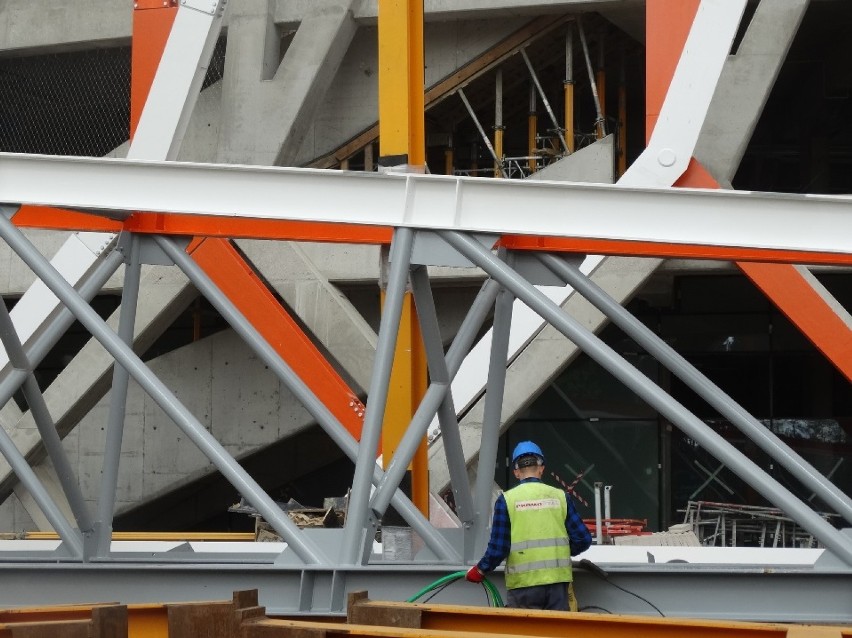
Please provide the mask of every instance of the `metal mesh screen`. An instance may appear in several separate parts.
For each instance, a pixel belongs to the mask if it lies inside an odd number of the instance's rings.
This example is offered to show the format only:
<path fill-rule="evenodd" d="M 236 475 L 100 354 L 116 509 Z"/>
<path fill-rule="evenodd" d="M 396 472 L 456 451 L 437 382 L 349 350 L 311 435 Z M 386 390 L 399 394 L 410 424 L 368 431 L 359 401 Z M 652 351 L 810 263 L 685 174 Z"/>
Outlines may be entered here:
<path fill-rule="evenodd" d="M 128 140 L 129 135 L 131 47 L 116 47 L 0 60 L 0 152 L 10 152 L 58 155 L 103 156 Z M 225 39 L 221 37 L 212 57 L 203 86 L 207 86 L 221 79 L 224 71 Z"/>
<path fill-rule="evenodd" d="M 7 152 L 94 156 L 102 156 L 127 140 L 129 135 L 130 47 L 122 47 L 2 60 L 0 66 L 0 150 Z"/>

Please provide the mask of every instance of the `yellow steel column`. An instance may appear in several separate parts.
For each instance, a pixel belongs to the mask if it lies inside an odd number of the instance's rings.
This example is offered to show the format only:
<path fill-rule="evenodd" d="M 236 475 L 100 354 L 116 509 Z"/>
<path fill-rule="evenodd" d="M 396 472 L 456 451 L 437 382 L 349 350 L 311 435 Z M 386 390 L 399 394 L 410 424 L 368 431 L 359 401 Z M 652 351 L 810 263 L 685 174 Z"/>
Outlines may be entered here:
<path fill-rule="evenodd" d="M 402 166 L 413 172 L 425 172 L 425 164 L 423 0 L 378 0 L 379 106 L 379 167 Z M 382 433 L 382 451 L 385 468 L 390 461 L 425 391 L 426 381 L 425 356 L 412 294 L 408 291 L 405 296 Z M 425 437 L 410 466 L 412 501 L 428 517 L 428 459 Z"/>
<path fill-rule="evenodd" d="M 379 160 L 384 166 L 404 164 L 422 171 L 425 165 L 424 72 L 423 41 L 423 0 L 378 0 L 379 16 L 378 30 L 379 40 L 379 117 L 380 157 L 386 161 Z"/>

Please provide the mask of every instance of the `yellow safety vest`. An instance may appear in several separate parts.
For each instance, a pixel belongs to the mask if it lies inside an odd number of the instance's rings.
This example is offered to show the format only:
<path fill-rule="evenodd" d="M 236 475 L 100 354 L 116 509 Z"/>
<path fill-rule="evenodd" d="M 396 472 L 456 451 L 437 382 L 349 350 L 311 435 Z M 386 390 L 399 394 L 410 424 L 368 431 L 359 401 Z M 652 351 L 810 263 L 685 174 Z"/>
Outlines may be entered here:
<path fill-rule="evenodd" d="M 508 589 L 572 581 L 569 541 L 565 526 L 567 511 L 567 500 L 564 492 L 539 482 L 531 481 L 520 485 L 504 493 L 511 526 L 511 546 L 505 569 L 505 582 Z"/>

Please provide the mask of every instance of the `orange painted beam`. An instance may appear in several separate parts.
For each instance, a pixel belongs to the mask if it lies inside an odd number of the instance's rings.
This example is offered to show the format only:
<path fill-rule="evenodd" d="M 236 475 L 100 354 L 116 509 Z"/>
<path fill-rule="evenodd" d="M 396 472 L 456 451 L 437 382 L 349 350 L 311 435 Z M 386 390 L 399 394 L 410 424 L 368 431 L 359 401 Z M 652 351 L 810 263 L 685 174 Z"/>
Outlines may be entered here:
<path fill-rule="evenodd" d="M 215 217 L 154 213 L 135 213 L 124 223 L 124 228 L 133 232 L 214 237 L 277 239 L 301 241 L 367 244 L 391 244 L 392 228 L 377 226 L 266 219 L 238 219 L 231 217 Z"/>
<path fill-rule="evenodd" d="M 12 222 L 19 227 L 36 228 L 54 230 L 81 230 L 97 232 L 119 232 L 122 228 L 122 222 L 97 215 L 50 207 L 25 205 L 20 208 L 12 218 Z"/>
<path fill-rule="evenodd" d="M 839 316 L 806 278 L 806 273 L 801 273 L 800 268 L 794 265 L 738 262 L 738 266 L 744 273 L 813 344 L 852 383 L 852 328 Z"/>
<path fill-rule="evenodd" d="M 60 230 L 117 232 L 124 230 L 140 233 L 185 236 L 281 240 L 381 245 L 390 243 L 393 231 L 389 227 L 280 220 L 257 220 L 156 213 L 134 213 L 123 223 L 94 215 L 43 207 L 23 207 L 12 219 L 20 227 Z M 514 250 L 562 252 L 649 257 L 837 265 L 852 265 L 852 255 L 739 247 L 722 247 L 697 244 L 679 244 L 586 238 L 516 235 L 504 235 L 499 244 Z M 687 172 L 677 183 L 682 186 L 711 187 L 695 175 L 704 170 L 694 159 Z"/>
<path fill-rule="evenodd" d="M 660 113 L 667 92 L 698 9 L 701 0 L 646 0 L 646 140 L 649 139 Z"/>
<path fill-rule="evenodd" d="M 251 324 L 356 439 L 360 439 L 364 408 L 360 400 L 290 315 L 282 306 L 230 242 L 222 239 L 204 239 L 191 242 L 187 251 L 219 288 L 239 309 Z"/>
<path fill-rule="evenodd" d="M 501 238 L 499 244 L 513 250 L 525 250 L 623 256 L 735 261 L 754 261 L 780 263 L 798 263 L 836 265 L 852 265 L 852 254 L 833 254 L 778 250 L 742 247 L 723 247 L 692 244 L 669 244 L 665 243 L 579 238 L 541 237 L 531 236 L 507 235 Z"/>
<path fill-rule="evenodd" d="M 852 330 L 798 268 L 788 264 L 850 263 L 850 255 L 841 255 L 827 263 L 815 255 L 790 251 L 772 251 L 749 249 L 724 250 L 714 249 L 704 251 L 703 257 L 725 258 L 726 253 L 749 278 L 829 361 L 852 382 Z M 646 0 L 647 34 L 646 62 L 647 66 L 646 111 L 649 137 L 657 118 L 697 10 L 700 0 Z M 715 179 L 693 158 L 688 169 L 674 185 L 683 187 L 720 188 Z M 652 246 L 634 244 L 631 254 L 636 255 L 636 250 Z"/>
<path fill-rule="evenodd" d="M 135 2 L 133 15 L 133 43 L 131 61 L 131 116 L 130 129 L 132 138 L 139 121 L 178 10 L 175 0 L 143 0 Z"/>
<path fill-rule="evenodd" d="M 219 288 L 238 308 L 253 326 L 355 438 L 359 440 L 364 409 L 363 404 L 285 309 L 280 304 L 228 240 L 221 238 L 197 239 L 190 244 L 187 251 Z M 177 10 L 174 0 L 145 0 L 136 3 L 134 14 L 131 77 L 131 135 L 138 123 L 170 33 Z M 138 213 L 130 216 L 122 226 L 125 231 L 165 234 L 198 235 L 180 220 L 181 216 Z M 220 237 L 227 236 L 237 220 L 219 220 L 218 231 Z M 266 225 L 239 220 L 239 227 L 261 227 Z M 166 232 L 166 217 L 176 226 Z M 150 224 L 149 230 L 142 230 L 139 225 Z M 208 220 L 202 223 L 207 227 L 215 225 Z"/>

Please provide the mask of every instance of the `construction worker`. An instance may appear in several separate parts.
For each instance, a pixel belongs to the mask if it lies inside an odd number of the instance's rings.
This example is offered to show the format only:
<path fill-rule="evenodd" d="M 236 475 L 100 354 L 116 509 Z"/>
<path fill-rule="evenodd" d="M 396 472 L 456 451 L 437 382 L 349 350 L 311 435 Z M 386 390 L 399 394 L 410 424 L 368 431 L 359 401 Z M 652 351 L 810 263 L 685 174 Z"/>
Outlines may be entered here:
<path fill-rule="evenodd" d="M 544 484 L 541 480 L 545 459 L 540 447 L 531 441 L 523 441 L 516 446 L 512 455 L 513 474 L 521 483 L 500 495 L 495 502 L 490 541 L 482 559 L 467 572 L 466 579 L 477 584 L 483 580 L 484 574 L 493 570 L 506 559 L 505 582 L 508 592 L 507 607 L 563 610 L 576 609 L 576 602 L 569 604 L 572 577 L 571 558 L 589 548 L 592 542 L 591 534 L 583 522 L 566 492 Z"/>

